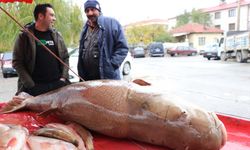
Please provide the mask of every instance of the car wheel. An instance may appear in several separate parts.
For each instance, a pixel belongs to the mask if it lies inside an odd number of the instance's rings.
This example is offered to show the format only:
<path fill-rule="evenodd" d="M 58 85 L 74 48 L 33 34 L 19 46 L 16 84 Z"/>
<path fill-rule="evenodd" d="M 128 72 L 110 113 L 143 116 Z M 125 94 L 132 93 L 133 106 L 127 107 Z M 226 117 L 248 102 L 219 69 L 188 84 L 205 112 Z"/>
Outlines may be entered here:
<path fill-rule="evenodd" d="M 221 57 L 220 57 L 222 61 L 227 61 L 226 53 L 224 52 L 222 52 L 221 55 Z"/>
<path fill-rule="evenodd" d="M 244 60 L 241 52 L 237 52 L 236 55 L 236 61 L 240 63 L 242 63 L 246 61 Z"/>
<path fill-rule="evenodd" d="M 208 57 L 206 58 L 209 60 L 212 58 Z"/>
<path fill-rule="evenodd" d="M 3 72 L 3 77 L 6 78 L 8 77 L 8 74 L 4 73 Z"/>
<path fill-rule="evenodd" d="M 222 59 L 218 56 L 217 55 L 216 60 L 219 60 Z"/>
<path fill-rule="evenodd" d="M 128 75 L 130 73 L 131 67 L 129 62 L 125 62 L 123 66 L 123 75 Z"/>

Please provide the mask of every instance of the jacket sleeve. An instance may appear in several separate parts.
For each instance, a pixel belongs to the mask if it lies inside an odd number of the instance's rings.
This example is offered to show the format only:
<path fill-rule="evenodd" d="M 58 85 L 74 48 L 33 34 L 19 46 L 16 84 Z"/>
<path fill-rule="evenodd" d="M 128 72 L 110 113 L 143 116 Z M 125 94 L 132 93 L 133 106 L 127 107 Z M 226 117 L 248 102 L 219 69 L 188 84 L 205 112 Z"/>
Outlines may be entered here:
<path fill-rule="evenodd" d="M 17 38 L 14 47 L 13 54 L 13 58 L 12 62 L 13 66 L 16 70 L 18 75 L 21 82 L 24 86 L 26 88 L 30 88 L 34 86 L 35 84 L 30 75 L 27 69 L 27 67 L 25 67 L 25 62 L 28 60 L 25 60 L 26 50 L 25 52 L 28 42 L 28 40 L 27 35 L 26 37 L 24 33 L 21 33 Z"/>
<path fill-rule="evenodd" d="M 58 46 L 60 53 L 60 57 L 63 62 L 67 65 L 68 65 L 68 67 L 64 66 L 66 65 L 61 64 L 62 68 L 62 76 L 60 76 L 66 79 L 70 78 L 69 77 L 68 73 L 69 69 L 68 70 L 69 65 L 69 56 L 67 48 L 63 39 L 61 35 L 59 33 L 59 42 L 60 46 Z"/>
<path fill-rule="evenodd" d="M 83 68 L 84 70 L 83 66 L 81 56 L 82 58 L 82 53 L 83 53 L 80 47 L 79 50 L 78 63 L 77 65 L 78 75 L 83 79 L 85 80 L 84 73 L 84 71 Z M 81 79 L 79 80 L 82 81 Z"/>
<path fill-rule="evenodd" d="M 114 44 L 114 48 L 112 53 L 111 62 L 113 66 L 115 69 L 119 68 L 122 63 L 127 55 L 128 51 L 128 47 L 126 39 L 121 25 L 118 21 L 114 20 L 112 20 L 116 22 L 111 24 L 115 26 L 112 27 L 112 33 Z"/>

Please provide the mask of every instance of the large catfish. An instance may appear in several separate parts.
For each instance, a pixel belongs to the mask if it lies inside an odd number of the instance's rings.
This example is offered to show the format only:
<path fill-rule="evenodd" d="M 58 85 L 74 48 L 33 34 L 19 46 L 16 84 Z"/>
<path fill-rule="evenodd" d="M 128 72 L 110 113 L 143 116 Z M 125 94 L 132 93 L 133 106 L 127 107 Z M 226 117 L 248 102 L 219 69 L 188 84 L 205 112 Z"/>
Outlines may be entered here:
<path fill-rule="evenodd" d="M 131 82 L 111 80 L 98 80 L 94 81 L 90 81 L 73 84 L 51 92 L 34 97 L 30 97 L 19 103 L 14 104 L 11 101 L 1 112 L 6 113 L 25 108 L 33 111 L 46 113 L 51 112 L 56 113 L 59 117 L 68 121 L 74 121 L 86 127 L 91 130 L 110 136 L 120 138 L 127 138 L 167 147 L 176 150 L 219 150 L 225 143 L 227 139 L 226 129 L 223 124 L 214 113 L 208 112 L 200 108 L 185 103 L 181 103 L 168 99 L 162 94 L 157 94 L 151 91 L 149 86 L 140 86 Z"/>

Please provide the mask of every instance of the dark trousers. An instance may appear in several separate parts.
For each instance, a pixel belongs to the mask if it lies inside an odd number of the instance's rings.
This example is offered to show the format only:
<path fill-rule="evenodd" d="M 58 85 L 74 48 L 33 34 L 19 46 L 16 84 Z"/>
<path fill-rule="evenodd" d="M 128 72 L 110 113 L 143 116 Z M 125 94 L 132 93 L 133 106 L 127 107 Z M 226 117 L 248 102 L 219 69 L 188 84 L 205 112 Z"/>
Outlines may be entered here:
<path fill-rule="evenodd" d="M 67 85 L 70 84 L 65 82 L 64 82 L 60 80 L 57 81 L 56 81 L 49 83 L 36 83 L 34 87 L 28 89 L 24 89 L 24 92 L 26 92 L 31 95 L 34 96 L 35 96 L 51 91 Z"/>

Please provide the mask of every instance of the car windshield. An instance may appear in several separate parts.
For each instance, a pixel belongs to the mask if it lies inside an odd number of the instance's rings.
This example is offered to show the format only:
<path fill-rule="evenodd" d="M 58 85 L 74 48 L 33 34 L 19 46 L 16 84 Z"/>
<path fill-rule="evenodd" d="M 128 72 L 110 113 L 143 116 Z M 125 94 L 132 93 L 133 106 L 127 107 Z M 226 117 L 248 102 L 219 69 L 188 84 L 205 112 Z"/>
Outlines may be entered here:
<path fill-rule="evenodd" d="M 139 47 L 134 49 L 136 51 L 143 51 L 144 49 Z"/>
<path fill-rule="evenodd" d="M 4 53 L 3 58 L 3 60 L 8 60 L 12 59 L 12 53 Z"/>
<path fill-rule="evenodd" d="M 218 47 L 218 45 L 216 44 L 209 44 L 211 45 L 207 45 L 206 44 L 205 49 L 206 52 L 211 51 L 217 51 Z"/>
<path fill-rule="evenodd" d="M 163 45 L 159 43 L 160 44 L 155 43 L 157 44 L 151 44 L 150 47 L 152 49 L 157 49 L 155 48 L 163 49 Z"/>
<path fill-rule="evenodd" d="M 73 50 L 69 52 L 69 56 L 72 57 L 78 57 L 79 53 L 78 51 L 80 50 L 77 48 L 73 49 Z"/>

